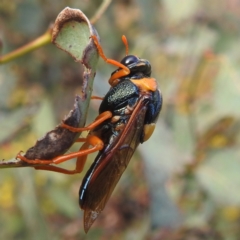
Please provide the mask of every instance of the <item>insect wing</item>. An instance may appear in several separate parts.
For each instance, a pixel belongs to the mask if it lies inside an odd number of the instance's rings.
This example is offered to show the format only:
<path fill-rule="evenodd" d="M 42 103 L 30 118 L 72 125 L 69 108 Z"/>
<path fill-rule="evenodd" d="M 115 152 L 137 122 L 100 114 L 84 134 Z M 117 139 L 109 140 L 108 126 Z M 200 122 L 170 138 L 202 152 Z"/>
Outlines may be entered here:
<path fill-rule="evenodd" d="M 114 189 L 122 174 L 125 170 L 135 150 L 139 144 L 142 132 L 143 132 L 144 121 L 147 108 L 146 107 L 143 101 L 139 101 L 138 105 L 136 107 L 117 142 L 110 151 L 105 154 L 100 155 L 98 161 L 98 165 L 93 172 L 89 181 L 89 184 L 86 190 L 83 208 L 84 210 L 84 227 L 86 233 L 88 230 L 101 212 L 104 209 L 105 205 Z"/>

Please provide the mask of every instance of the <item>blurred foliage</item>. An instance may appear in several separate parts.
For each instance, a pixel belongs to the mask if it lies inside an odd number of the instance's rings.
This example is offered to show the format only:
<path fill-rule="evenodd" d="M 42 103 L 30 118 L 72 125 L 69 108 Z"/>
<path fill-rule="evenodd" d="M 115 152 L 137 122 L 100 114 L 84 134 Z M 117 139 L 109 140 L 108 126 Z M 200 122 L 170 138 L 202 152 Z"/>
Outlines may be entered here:
<path fill-rule="evenodd" d="M 0 177 L 0 239 L 177 239 L 239 239 L 240 231 L 240 196 L 238 188 L 240 181 L 240 123 L 239 99 L 240 95 L 240 50 L 239 46 L 240 28 L 240 0 L 186 0 L 182 2 L 171 0 L 115 0 L 95 25 L 101 38 L 101 43 L 107 57 L 119 60 L 125 55 L 124 47 L 121 41 L 121 34 L 128 36 L 131 53 L 147 59 L 151 62 L 153 75 L 158 81 L 164 97 L 164 106 L 153 137 L 139 148 L 102 214 L 87 235 L 83 234 L 82 213 L 78 207 L 78 190 L 84 173 L 77 176 L 69 176 L 30 169 L 2 169 Z M 14 158 L 18 151 L 28 149 L 47 131 L 52 129 L 72 107 L 75 94 L 81 91 L 82 75 L 82 68 L 67 55 L 57 49 L 51 44 L 0 67 L 0 158 L 9 159 Z M 89 17 L 93 16 L 99 7 L 100 1 L 94 0 L 79 1 L 73 0 L 57 1 L 31 0 L 18 0 L 12 1 L 0 0 L 0 25 L 1 53 L 7 53 L 21 46 L 42 34 L 55 19 L 59 12 L 67 6 L 80 9 Z M 100 60 L 94 86 L 94 95 L 103 96 L 109 89 L 107 81 L 113 68 Z M 89 122 L 96 117 L 99 103 L 93 99 L 89 112 Z M 85 172 L 94 158 L 90 155 Z M 66 167 L 73 168 L 74 162 L 66 163 Z M 76 151 L 79 146 L 74 146 L 70 151 Z"/>

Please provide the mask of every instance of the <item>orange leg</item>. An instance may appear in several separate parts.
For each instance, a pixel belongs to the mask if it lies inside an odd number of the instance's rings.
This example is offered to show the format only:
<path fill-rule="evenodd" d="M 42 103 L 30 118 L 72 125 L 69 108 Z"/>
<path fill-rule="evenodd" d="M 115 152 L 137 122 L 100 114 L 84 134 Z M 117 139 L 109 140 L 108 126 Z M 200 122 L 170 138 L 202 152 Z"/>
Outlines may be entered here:
<path fill-rule="evenodd" d="M 101 100 L 105 99 L 103 97 L 95 96 L 91 96 L 91 99 Z"/>
<path fill-rule="evenodd" d="M 82 172 L 83 169 L 88 155 L 86 154 L 87 155 L 82 155 L 78 156 L 76 163 L 76 166 L 74 170 L 69 170 L 55 166 L 52 165 L 48 165 L 33 167 L 37 170 L 43 170 L 52 171 L 65 174 L 74 174 Z M 101 140 L 99 139 L 95 139 L 94 142 L 90 141 L 86 141 L 87 140 L 82 138 L 77 140 L 81 142 L 84 140 L 85 140 L 85 142 L 81 147 L 79 150 L 79 153 L 84 151 L 85 150 L 89 149 L 89 146 L 95 142 L 96 144 L 96 142 L 101 146 L 103 147 L 103 144 Z M 100 148 L 99 150 L 101 150 Z"/>
<path fill-rule="evenodd" d="M 106 111 L 102 113 L 95 119 L 96 120 L 87 126 L 82 128 L 78 128 L 72 127 L 64 123 L 60 123 L 62 124 L 60 126 L 65 128 L 73 132 L 79 132 L 91 130 L 102 123 L 106 120 L 111 118 L 112 117 L 112 113 L 110 111 Z"/>
<path fill-rule="evenodd" d="M 82 172 L 76 169 L 74 170 L 69 170 L 55 166 L 51 165 L 43 165 L 45 166 L 41 166 L 33 167 L 37 170 L 43 170 L 56 172 L 66 174 L 70 174 L 68 175 L 74 174 Z"/>
<path fill-rule="evenodd" d="M 109 84 L 112 86 L 116 85 L 116 82 L 113 81 L 124 76 L 128 75 L 130 73 L 130 69 L 124 65 L 117 61 L 112 59 L 108 59 L 103 52 L 102 48 L 99 42 L 98 41 L 97 37 L 94 35 L 92 35 L 91 38 L 93 39 L 94 43 L 96 46 L 99 54 L 103 59 L 104 61 L 117 67 L 121 68 L 121 70 L 112 75 L 110 79 L 109 80 Z M 125 43 L 126 38 L 125 36 L 124 45 Z M 126 51 L 127 53 L 128 51 L 128 47 Z M 124 40 L 124 37 L 123 38 Z"/>
<path fill-rule="evenodd" d="M 19 153 L 16 158 L 26 162 L 30 164 L 44 164 L 44 166 L 36 166 L 33 168 L 40 170 L 45 170 L 58 172 L 68 174 L 73 174 L 81 172 L 85 164 L 87 157 L 88 154 L 101 150 L 104 146 L 104 144 L 101 139 L 100 139 L 96 136 L 92 135 L 94 136 L 88 136 L 86 140 L 85 138 L 85 143 L 82 145 L 78 152 L 76 152 L 56 157 L 51 160 L 42 160 L 38 159 L 32 160 L 26 158 Z M 56 166 L 48 165 L 49 164 L 59 164 L 76 157 L 78 157 L 76 164 L 76 168 L 73 170 L 69 170 L 61 168 Z M 84 139 L 80 139 L 81 142 Z"/>

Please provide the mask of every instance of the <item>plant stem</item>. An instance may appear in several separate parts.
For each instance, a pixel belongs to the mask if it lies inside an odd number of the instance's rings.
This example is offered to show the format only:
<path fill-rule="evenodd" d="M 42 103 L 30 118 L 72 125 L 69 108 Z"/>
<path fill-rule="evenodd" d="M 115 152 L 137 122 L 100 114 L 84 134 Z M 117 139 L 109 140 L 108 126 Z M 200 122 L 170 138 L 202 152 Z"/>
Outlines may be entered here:
<path fill-rule="evenodd" d="M 51 43 L 51 37 L 52 27 L 49 27 L 49 28 L 44 34 L 33 41 L 17 49 L 16 50 L 2 56 L 0 56 L 0 64 L 3 64 L 13 60 L 25 54 L 34 50 L 47 44 Z"/>
<path fill-rule="evenodd" d="M 90 20 L 91 24 L 93 24 L 97 22 L 100 17 L 101 17 L 108 7 L 112 1 L 113 0 L 104 0 L 100 6 L 97 11 L 94 15 Z"/>

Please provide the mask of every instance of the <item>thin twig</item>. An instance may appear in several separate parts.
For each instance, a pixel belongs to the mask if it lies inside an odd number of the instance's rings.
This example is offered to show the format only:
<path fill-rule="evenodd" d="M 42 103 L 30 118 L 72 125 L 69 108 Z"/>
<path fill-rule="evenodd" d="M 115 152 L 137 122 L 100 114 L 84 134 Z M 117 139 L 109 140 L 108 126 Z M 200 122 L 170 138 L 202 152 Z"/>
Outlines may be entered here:
<path fill-rule="evenodd" d="M 15 159 L 11 159 L 6 161 L 4 160 L 0 160 L 0 169 L 5 168 L 9 168 L 24 167 L 30 167 L 41 166 L 38 164 L 29 164 L 23 161 Z"/>
<path fill-rule="evenodd" d="M 98 20 L 103 14 L 106 10 L 112 1 L 113 0 L 103 0 L 103 1 L 96 13 L 94 15 L 90 20 L 91 24 L 95 24 Z"/>
<path fill-rule="evenodd" d="M 0 64 L 2 64 L 6 63 L 23 55 L 34 50 L 47 44 L 51 43 L 52 27 L 48 27 L 50 28 L 42 35 L 33 41 L 11 52 L 2 56 L 0 56 Z"/>

